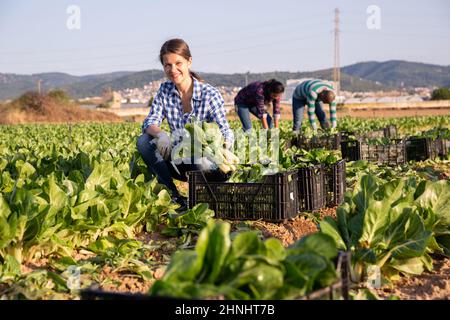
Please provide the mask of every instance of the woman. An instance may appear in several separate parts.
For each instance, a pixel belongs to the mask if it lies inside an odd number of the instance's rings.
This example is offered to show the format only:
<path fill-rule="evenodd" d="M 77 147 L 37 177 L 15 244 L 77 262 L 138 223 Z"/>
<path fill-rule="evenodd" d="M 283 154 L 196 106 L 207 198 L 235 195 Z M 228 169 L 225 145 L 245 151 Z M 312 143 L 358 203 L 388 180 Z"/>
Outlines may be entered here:
<path fill-rule="evenodd" d="M 173 181 L 174 178 L 183 181 L 187 181 L 185 170 L 175 167 L 171 161 L 171 151 L 173 146 L 169 134 L 161 129 L 161 122 L 166 118 L 172 134 L 183 130 L 186 124 L 193 117 L 200 121 L 215 122 L 217 123 L 228 147 L 233 143 L 234 135 L 225 117 L 224 100 L 217 89 L 203 82 L 199 76 L 191 71 L 192 59 L 189 47 L 183 39 L 171 39 L 164 43 L 161 48 L 159 58 L 168 81 L 162 84 L 152 103 L 151 109 L 142 126 L 142 133 L 137 142 L 137 148 L 148 168 L 149 172 L 157 176 L 158 182 L 167 186 L 171 193 L 173 201 L 180 205 L 179 211 L 185 211 L 187 207 L 187 199 L 180 195 Z"/>
<path fill-rule="evenodd" d="M 266 110 L 265 104 L 273 103 L 273 115 L 275 124 L 275 128 L 279 128 L 280 108 L 280 103 L 281 97 L 284 91 L 284 87 L 282 83 L 274 79 L 262 82 L 254 82 L 245 87 L 240 90 L 235 98 L 235 103 L 238 115 L 242 124 L 244 131 L 249 131 L 252 127 L 250 116 L 251 113 L 261 120 L 263 129 L 273 128 L 272 119 Z"/>

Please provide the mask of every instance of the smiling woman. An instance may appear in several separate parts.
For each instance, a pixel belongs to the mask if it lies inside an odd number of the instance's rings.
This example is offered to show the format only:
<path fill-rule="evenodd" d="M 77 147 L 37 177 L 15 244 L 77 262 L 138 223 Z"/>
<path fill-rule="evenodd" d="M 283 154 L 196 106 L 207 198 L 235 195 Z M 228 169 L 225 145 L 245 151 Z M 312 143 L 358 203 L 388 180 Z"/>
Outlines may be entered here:
<path fill-rule="evenodd" d="M 225 116 L 224 101 L 221 95 L 217 89 L 206 83 L 195 73 L 190 70 L 192 63 L 192 57 L 189 47 L 183 39 L 171 39 L 164 43 L 161 48 L 159 58 L 168 80 L 162 84 L 153 101 L 150 112 L 142 125 L 142 135 L 138 138 L 137 147 L 150 173 L 156 175 L 159 182 L 167 186 L 171 192 L 173 200 L 180 205 L 180 212 L 187 208 L 186 199 L 180 195 L 172 180 L 175 179 L 183 181 L 187 181 L 186 170 L 200 170 L 205 168 L 193 164 L 176 167 L 171 160 L 172 141 L 167 133 L 161 130 L 161 123 L 166 117 L 171 133 L 183 131 L 185 126 L 193 117 L 199 121 L 213 122 L 217 123 L 225 140 L 225 146 L 230 147 L 234 139 L 233 133 Z M 174 145 L 180 141 L 174 141 Z"/>

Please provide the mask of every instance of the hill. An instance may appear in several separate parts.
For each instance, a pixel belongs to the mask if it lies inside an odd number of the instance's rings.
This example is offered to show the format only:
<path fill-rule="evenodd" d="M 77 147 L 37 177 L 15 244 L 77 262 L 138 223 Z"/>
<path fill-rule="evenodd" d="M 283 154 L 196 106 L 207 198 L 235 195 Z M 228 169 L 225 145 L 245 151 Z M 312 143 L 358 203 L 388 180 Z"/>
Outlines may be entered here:
<path fill-rule="evenodd" d="M 0 124 L 44 123 L 57 123 L 80 122 L 122 122 L 121 118 L 111 113 L 83 109 L 77 105 L 70 102 L 66 96 L 60 94 L 60 91 L 53 91 L 41 96 L 35 92 L 28 92 L 24 94 L 17 99 L 7 104 L 0 104 Z"/>
<path fill-rule="evenodd" d="M 403 61 L 393 60 L 385 62 L 363 62 L 344 67 L 340 70 L 349 75 L 362 78 L 366 80 L 376 81 L 388 86 L 397 87 L 446 87 L 450 87 L 450 66 L 443 66 Z"/>
<path fill-rule="evenodd" d="M 162 70 L 148 70 L 139 72 L 132 72 L 126 71 L 95 75 L 75 76 L 63 73 L 45 73 L 29 75 L 5 74 L 0 74 L 0 100 L 15 98 L 24 92 L 35 89 L 37 80 L 41 78 L 43 89 L 48 90 L 59 88 L 64 89 L 72 96 L 76 98 L 100 95 L 104 89 L 110 87 L 114 90 L 119 90 L 128 88 L 141 87 L 149 82 L 160 79 L 164 77 Z M 385 62 L 363 62 L 343 67 L 341 71 L 341 89 L 349 91 L 362 91 L 389 90 L 404 87 L 439 87 L 443 86 L 450 87 L 450 66 L 443 66 L 403 61 L 393 60 Z M 283 82 L 289 79 L 310 78 L 332 78 L 332 69 L 327 69 L 311 72 L 287 72 L 277 71 L 266 73 L 250 73 L 247 80 L 251 81 L 275 78 Z M 223 74 L 198 72 L 205 80 L 215 86 L 244 86 L 246 77 L 245 73 Z"/>
<path fill-rule="evenodd" d="M 76 94 L 76 96 L 83 96 L 84 91 L 89 91 L 90 88 L 94 88 L 100 84 L 134 73 L 135 72 L 116 72 L 96 75 L 76 76 L 63 73 L 44 73 L 28 75 L 8 74 L 4 74 L 0 73 L 0 100 L 13 99 L 28 91 L 36 90 L 37 83 L 38 79 L 42 80 L 41 86 L 46 90 L 61 89 L 67 90 L 69 94 L 77 93 L 78 89 L 81 95 Z M 101 93 L 101 90 L 99 91 L 92 90 L 92 92 L 97 92 Z"/>

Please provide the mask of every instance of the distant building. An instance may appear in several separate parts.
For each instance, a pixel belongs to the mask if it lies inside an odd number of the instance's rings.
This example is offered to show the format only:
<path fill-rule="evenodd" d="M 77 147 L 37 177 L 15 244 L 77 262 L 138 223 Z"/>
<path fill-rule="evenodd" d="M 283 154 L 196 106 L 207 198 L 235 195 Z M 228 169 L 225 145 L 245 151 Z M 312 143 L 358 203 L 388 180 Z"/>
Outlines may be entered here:
<path fill-rule="evenodd" d="M 396 97 L 382 97 L 377 100 L 378 103 L 393 103 L 397 101 Z"/>
<path fill-rule="evenodd" d="M 411 97 L 407 100 L 410 102 L 421 102 L 425 100 L 421 97 L 417 95 L 415 95 Z"/>
<path fill-rule="evenodd" d="M 103 91 L 102 100 L 102 105 L 111 108 L 116 109 L 121 108 L 121 102 L 122 98 L 120 94 L 119 93 L 108 88 Z"/>
<path fill-rule="evenodd" d="M 363 99 L 362 98 L 361 103 L 374 103 L 376 102 L 376 98 L 372 97 L 368 97 Z"/>
<path fill-rule="evenodd" d="M 346 99 L 344 102 L 344 104 L 352 104 L 361 103 L 361 99 L 359 98 L 348 98 L 350 99 Z"/>

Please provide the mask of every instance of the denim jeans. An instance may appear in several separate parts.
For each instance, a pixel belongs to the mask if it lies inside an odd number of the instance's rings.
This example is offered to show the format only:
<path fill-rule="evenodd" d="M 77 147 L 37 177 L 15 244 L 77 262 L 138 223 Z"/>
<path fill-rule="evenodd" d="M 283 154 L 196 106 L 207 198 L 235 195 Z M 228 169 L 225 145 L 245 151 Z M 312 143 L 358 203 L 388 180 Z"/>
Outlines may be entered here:
<path fill-rule="evenodd" d="M 179 174 L 170 160 L 164 160 L 157 148 L 156 139 L 148 134 L 144 133 L 137 139 L 137 148 L 145 163 L 150 174 L 157 177 L 158 182 L 166 186 L 171 192 L 174 197 L 180 195 L 172 179 L 183 181 L 187 181 L 186 171 L 201 170 L 200 166 L 195 164 L 186 164 L 182 163 L 176 166 L 179 172 Z"/>
<path fill-rule="evenodd" d="M 301 129 L 304 113 L 304 109 L 307 104 L 306 99 L 298 99 L 293 97 L 292 103 L 293 113 L 293 131 L 297 131 Z M 325 113 L 323 109 L 323 102 L 319 100 L 316 100 L 315 109 L 315 113 L 317 117 L 322 128 L 327 128 L 328 124 Z"/>
<path fill-rule="evenodd" d="M 257 117 L 258 117 L 258 108 L 255 106 L 248 106 L 240 104 L 236 106 L 238 115 L 242 124 L 244 132 L 245 131 L 249 131 L 252 127 L 252 125 L 250 117 L 250 113 L 251 113 Z M 272 120 L 271 116 L 267 113 L 267 119 L 268 127 L 271 128 L 273 127 Z"/>

